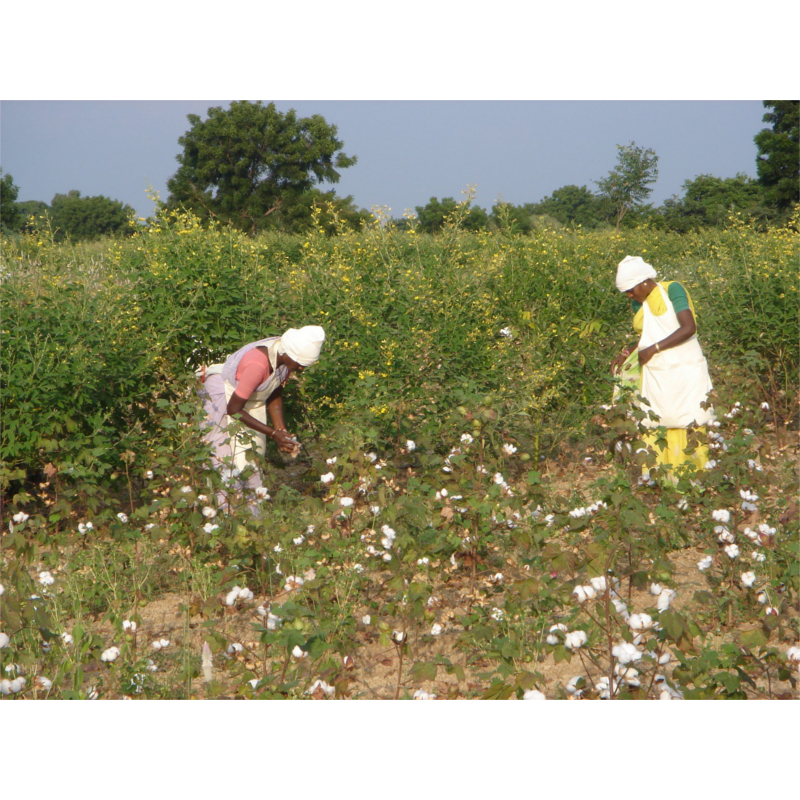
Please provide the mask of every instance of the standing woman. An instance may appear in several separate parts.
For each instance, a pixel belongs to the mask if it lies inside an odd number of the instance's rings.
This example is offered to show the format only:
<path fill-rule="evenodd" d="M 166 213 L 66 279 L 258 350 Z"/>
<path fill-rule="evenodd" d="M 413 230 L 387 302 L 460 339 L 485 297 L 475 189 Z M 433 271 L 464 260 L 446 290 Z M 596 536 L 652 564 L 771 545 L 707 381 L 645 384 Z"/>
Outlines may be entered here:
<path fill-rule="evenodd" d="M 272 438 L 282 453 L 295 454 L 300 446 L 284 424 L 282 389 L 293 373 L 300 373 L 318 360 L 325 337 L 324 330 L 318 326 L 306 326 L 299 329 L 290 328 L 282 336 L 263 339 L 246 345 L 227 358 L 224 363 L 201 368 L 197 373 L 202 384 L 200 394 L 204 404 L 209 430 L 204 438 L 212 449 L 212 463 L 236 494 L 244 494 L 246 490 L 254 491 L 263 487 L 261 474 L 253 455 L 264 456 L 267 438 Z M 228 427 L 235 418 L 248 429 L 229 432 Z M 221 491 L 218 495 L 220 507 L 227 501 L 230 506 L 230 496 Z M 249 465 L 253 473 L 244 481 L 239 476 Z M 268 411 L 271 425 L 266 422 Z"/>
<path fill-rule="evenodd" d="M 670 465 L 670 473 L 688 461 L 699 469 L 704 468 L 708 459 L 707 447 L 699 447 L 691 456 L 687 456 L 687 428 L 691 425 L 704 426 L 716 418 L 712 407 L 702 408 L 713 388 L 706 361 L 696 336 L 696 325 L 693 303 L 684 287 L 676 281 L 656 282 L 656 270 L 639 256 L 628 256 L 619 263 L 616 278 L 617 289 L 631 298 L 634 312 L 633 327 L 640 338 L 634 347 L 625 349 L 612 361 L 612 374 L 621 373 L 622 382 L 633 382 L 639 393 L 641 409 L 658 414 L 659 421 L 644 419 L 643 424 L 649 428 L 666 427 L 667 446 L 663 449 L 656 447 L 657 434 L 646 435 L 645 442 L 656 454 L 658 464 Z"/>

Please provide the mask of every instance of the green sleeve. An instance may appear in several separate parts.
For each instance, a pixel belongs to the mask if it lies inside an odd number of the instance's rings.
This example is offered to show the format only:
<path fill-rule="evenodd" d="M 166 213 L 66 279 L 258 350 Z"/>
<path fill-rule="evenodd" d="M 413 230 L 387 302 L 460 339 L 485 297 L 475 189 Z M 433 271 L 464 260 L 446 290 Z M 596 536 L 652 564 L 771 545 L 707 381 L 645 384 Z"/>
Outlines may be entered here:
<path fill-rule="evenodd" d="M 676 313 L 686 310 L 690 310 L 687 293 L 683 286 L 674 280 L 668 287 L 668 296 L 673 305 L 674 309 Z"/>

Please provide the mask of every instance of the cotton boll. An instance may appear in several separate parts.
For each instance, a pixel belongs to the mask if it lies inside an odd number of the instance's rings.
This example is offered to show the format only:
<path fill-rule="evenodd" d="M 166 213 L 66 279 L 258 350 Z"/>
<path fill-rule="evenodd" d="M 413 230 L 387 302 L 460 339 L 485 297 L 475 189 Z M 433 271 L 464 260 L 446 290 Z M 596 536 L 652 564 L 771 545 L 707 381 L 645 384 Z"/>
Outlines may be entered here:
<path fill-rule="evenodd" d="M 700 571 L 704 571 L 708 569 L 712 565 L 713 561 L 712 556 L 705 556 L 698 564 L 698 568 Z"/>
<path fill-rule="evenodd" d="M 572 632 L 568 632 L 565 636 L 564 644 L 567 649 L 574 650 L 580 649 L 587 641 L 588 639 L 586 632 L 582 630 Z"/>
<path fill-rule="evenodd" d="M 406 640 L 407 636 L 404 631 L 393 630 L 391 637 L 392 641 L 398 644 L 402 644 Z"/>
<path fill-rule="evenodd" d="M 230 655 L 234 655 L 237 653 L 242 653 L 244 648 L 242 644 L 237 642 L 232 642 L 227 646 L 226 652 Z"/>
<path fill-rule="evenodd" d="M 306 691 L 306 694 L 313 695 L 318 692 L 320 692 L 329 697 L 335 694 L 335 687 L 331 686 L 321 679 L 317 679 Z"/>
<path fill-rule="evenodd" d="M 794 646 L 787 650 L 787 659 L 793 663 L 800 664 L 800 647 Z"/>
<path fill-rule="evenodd" d="M 420 689 L 415 692 L 413 696 L 413 700 L 435 700 L 437 696 Z"/>
<path fill-rule="evenodd" d="M 649 630 L 653 625 L 653 620 L 648 614 L 644 613 L 631 615 L 627 621 L 628 624 L 631 630 Z"/>
<path fill-rule="evenodd" d="M 757 597 L 757 601 L 761 604 L 766 604 L 768 600 L 768 596 L 763 590 L 758 592 Z"/>
<path fill-rule="evenodd" d="M 320 477 L 320 481 L 324 484 L 328 484 L 332 482 L 335 478 L 334 473 L 331 472 L 324 474 Z"/>
<path fill-rule="evenodd" d="M 659 595 L 657 601 L 657 608 L 659 612 L 663 612 L 669 608 L 671 602 L 676 595 L 675 591 L 670 589 L 663 589 Z"/>
<path fill-rule="evenodd" d="M 123 630 L 134 634 L 137 630 L 137 622 L 129 620 L 124 620 L 122 624 Z"/>
<path fill-rule="evenodd" d="M 7 647 L 10 641 L 10 637 L 4 632 L 0 632 L 0 649 Z"/>
<path fill-rule="evenodd" d="M 643 652 L 637 649 L 632 643 L 624 642 L 616 645 L 612 648 L 612 654 L 620 664 L 628 664 L 637 660 L 642 657 Z"/>
<path fill-rule="evenodd" d="M 713 519 L 722 523 L 729 523 L 730 519 L 730 512 L 724 509 L 712 511 L 712 515 Z"/>
<path fill-rule="evenodd" d="M 738 546 L 735 544 L 728 544 L 723 549 L 726 554 L 732 560 L 739 556 L 740 552 Z"/>
<path fill-rule="evenodd" d="M 41 585 L 45 586 L 49 586 L 54 584 L 55 580 L 51 573 L 47 571 L 39 572 L 39 581 Z"/>
<path fill-rule="evenodd" d="M 212 519 L 216 517 L 217 513 L 215 509 L 209 506 L 205 506 L 202 510 L 202 515 L 209 519 Z"/>
<path fill-rule="evenodd" d="M 364 615 L 361 620 L 362 624 L 366 625 L 367 626 L 371 624 L 371 616 L 369 615 Z"/>
<path fill-rule="evenodd" d="M 101 661 L 106 662 L 113 662 L 120 656 L 120 650 L 117 646 L 113 646 L 105 650 L 101 655 Z"/>
<path fill-rule="evenodd" d="M 546 700 L 547 698 L 541 691 L 533 689 L 524 692 L 523 696 L 523 700 Z"/>
<path fill-rule="evenodd" d="M 443 630 L 443 626 L 438 623 L 434 623 L 431 629 L 431 635 L 436 636 L 440 635 Z"/>
<path fill-rule="evenodd" d="M 650 594 L 654 596 L 658 596 L 662 590 L 662 586 L 657 583 L 651 583 L 649 589 Z"/>
<path fill-rule="evenodd" d="M 591 586 L 596 593 L 600 594 L 606 591 L 607 587 L 606 578 L 602 576 L 598 576 L 590 579 Z"/>
<path fill-rule="evenodd" d="M 583 693 L 583 688 L 578 688 L 577 684 L 583 680 L 583 676 L 573 676 L 566 685 L 565 689 L 568 694 L 573 696 L 576 698 L 580 698 Z"/>
<path fill-rule="evenodd" d="M 406 441 L 406 449 L 409 453 L 414 451 L 416 448 L 416 444 L 412 439 L 411 441 L 410 439 Z"/>
<path fill-rule="evenodd" d="M 38 687 L 45 691 L 49 691 L 52 687 L 52 681 L 44 676 L 37 676 L 36 681 Z"/>
<path fill-rule="evenodd" d="M 742 573 L 740 577 L 740 581 L 745 588 L 751 588 L 754 584 L 756 580 L 756 576 L 754 572 L 748 571 L 749 572 Z"/>
<path fill-rule="evenodd" d="M 308 656 L 308 653 L 300 648 L 297 644 L 292 651 L 292 656 L 297 659 L 302 659 Z"/>
<path fill-rule="evenodd" d="M 340 505 L 345 508 L 351 507 L 354 503 L 353 498 L 347 497 L 341 497 L 339 501 Z"/>

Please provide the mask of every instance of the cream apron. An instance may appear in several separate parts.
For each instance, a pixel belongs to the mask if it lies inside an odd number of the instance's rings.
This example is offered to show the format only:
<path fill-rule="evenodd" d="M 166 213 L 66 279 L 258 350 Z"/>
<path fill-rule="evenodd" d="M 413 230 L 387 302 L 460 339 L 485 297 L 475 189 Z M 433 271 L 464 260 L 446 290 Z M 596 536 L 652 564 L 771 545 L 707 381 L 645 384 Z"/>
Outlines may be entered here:
<path fill-rule="evenodd" d="M 656 353 L 642 369 L 640 393 L 643 399 L 642 408 L 646 410 L 651 409 L 660 417 L 660 421 L 644 420 L 646 427 L 686 428 L 693 423 L 701 426 L 716 418 L 712 408 L 704 409 L 700 406 L 712 389 L 707 363 L 696 336 L 675 347 Z M 657 283 L 657 289 L 661 294 L 667 310 L 659 316 L 653 314 L 647 301 L 643 305 L 643 329 L 638 345 L 639 350 L 646 348 L 674 333 L 680 326 L 674 307 L 663 287 Z"/>

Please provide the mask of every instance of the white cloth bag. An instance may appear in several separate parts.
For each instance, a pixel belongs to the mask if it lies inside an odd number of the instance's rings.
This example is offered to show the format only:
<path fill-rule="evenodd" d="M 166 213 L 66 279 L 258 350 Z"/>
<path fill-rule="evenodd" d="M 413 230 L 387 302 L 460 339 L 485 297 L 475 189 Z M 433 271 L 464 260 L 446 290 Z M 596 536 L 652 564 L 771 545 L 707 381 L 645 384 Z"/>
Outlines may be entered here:
<path fill-rule="evenodd" d="M 706 360 L 696 336 L 676 347 L 657 352 L 642 369 L 641 396 L 646 402 L 641 403 L 644 410 L 651 410 L 660 417 L 660 421 L 644 420 L 643 424 L 648 427 L 686 428 L 693 423 L 702 426 L 715 419 L 713 408 L 703 409 L 700 404 L 705 401 L 713 388 Z M 680 327 L 674 307 L 663 287 L 657 284 L 666 305 L 666 312 L 658 317 L 652 313 L 647 302 L 643 303 L 643 330 L 638 345 L 639 351 L 664 339 Z"/>

